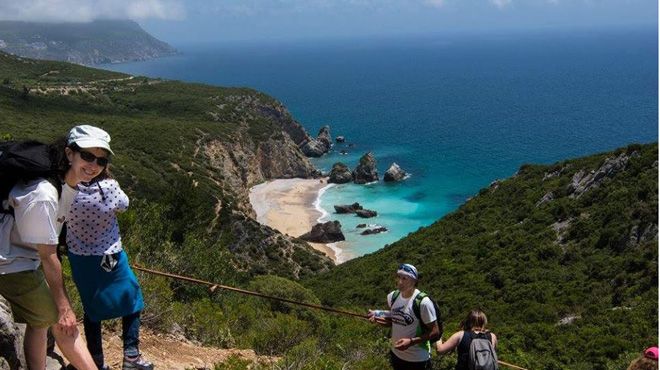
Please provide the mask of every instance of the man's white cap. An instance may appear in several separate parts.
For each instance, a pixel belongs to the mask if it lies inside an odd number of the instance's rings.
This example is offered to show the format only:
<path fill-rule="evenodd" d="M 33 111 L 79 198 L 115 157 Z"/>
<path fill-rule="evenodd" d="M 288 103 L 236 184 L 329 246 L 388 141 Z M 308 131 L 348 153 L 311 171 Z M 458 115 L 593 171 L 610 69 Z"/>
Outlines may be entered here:
<path fill-rule="evenodd" d="M 72 128 L 69 133 L 67 139 L 67 144 L 72 144 L 74 143 L 81 148 L 93 148 L 95 147 L 107 150 L 110 154 L 114 155 L 114 153 L 110 147 L 110 143 L 111 139 L 109 134 L 100 128 L 89 125 L 79 125 Z"/>

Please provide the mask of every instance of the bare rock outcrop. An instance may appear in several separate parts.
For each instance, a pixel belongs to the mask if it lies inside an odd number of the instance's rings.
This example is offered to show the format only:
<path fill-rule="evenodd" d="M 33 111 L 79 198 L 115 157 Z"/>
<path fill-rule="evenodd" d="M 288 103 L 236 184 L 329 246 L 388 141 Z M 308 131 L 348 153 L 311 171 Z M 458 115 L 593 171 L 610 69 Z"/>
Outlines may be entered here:
<path fill-rule="evenodd" d="M 589 172 L 583 169 L 575 173 L 570 184 L 568 185 L 567 190 L 570 198 L 577 198 L 586 192 L 598 186 L 608 178 L 612 178 L 619 172 L 625 169 L 630 158 L 627 154 L 623 153 L 615 158 L 607 158 L 601 166 L 597 169 Z M 635 156 L 634 152 L 631 156 Z"/>
<path fill-rule="evenodd" d="M 311 231 L 299 237 L 301 239 L 312 242 L 323 243 L 331 243 L 346 240 L 341 230 L 341 225 L 339 221 L 329 221 L 324 223 L 318 223 L 314 225 Z"/>
<path fill-rule="evenodd" d="M 535 206 L 537 207 L 541 206 L 541 205 L 552 201 L 555 197 L 553 193 L 554 192 L 550 192 L 548 193 L 547 193 L 537 202 Z"/>
<path fill-rule="evenodd" d="M 386 227 L 379 226 L 381 227 L 376 227 L 371 229 L 367 229 L 362 232 L 361 231 L 361 235 L 371 235 L 389 231 L 388 230 Z"/>
<path fill-rule="evenodd" d="M 306 156 L 311 157 L 319 157 L 328 152 L 332 145 L 332 139 L 330 133 L 330 128 L 326 125 L 320 129 L 316 139 L 311 139 L 306 142 L 302 144 L 301 149 Z"/>
<path fill-rule="evenodd" d="M 377 212 L 372 210 L 365 209 L 355 210 L 356 215 L 362 218 L 370 218 L 375 217 L 377 216 Z"/>
<path fill-rule="evenodd" d="M 344 164 L 340 162 L 336 162 L 333 166 L 330 173 L 328 181 L 330 183 L 335 183 L 340 184 L 347 183 L 352 181 L 352 174 L 349 168 Z"/>
<path fill-rule="evenodd" d="M 373 154 L 370 151 L 361 157 L 359 163 L 353 172 L 353 181 L 357 184 L 363 184 L 373 182 L 379 180 L 378 173 L 376 166 L 376 160 Z"/>
<path fill-rule="evenodd" d="M 384 177 L 384 181 L 387 182 L 395 182 L 404 180 L 406 173 L 397 163 L 392 163 L 392 164 L 386 172 L 385 171 Z"/>
<path fill-rule="evenodd" d="M 21 368 L 21 364 L 20 357 L 22 345 L 22 334 L 17 325 L 15 324 L 11 314 L 8 302 L 0 295 L 0 359 L 4 359 L 6 368 L 12 370 Z"/>
<path fill-rule="evenodd" d="M 356 201 L 355 203 L 348 205 L 334 205 L 335 211 L 335 212 L 339 214 L 343 214 L 356 213 L 356 211 L 361 210 L 364 208 L 358 203 Z"/>

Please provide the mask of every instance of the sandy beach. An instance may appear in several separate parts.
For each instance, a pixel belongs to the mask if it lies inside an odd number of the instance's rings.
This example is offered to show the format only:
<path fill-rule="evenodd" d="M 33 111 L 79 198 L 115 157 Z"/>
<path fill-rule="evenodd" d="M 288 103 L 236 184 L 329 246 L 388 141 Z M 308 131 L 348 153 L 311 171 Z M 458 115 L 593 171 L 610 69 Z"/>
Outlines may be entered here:
<path fill-rule="evenodd" d="M 316 224 L 323 214 L 316 204 L 320 193 L 328 186 L 325 179 L 280 179 L 263 183 L 251 188 L 249 197 L 252 205 L 257 215 L 257 221 L 290 236 L 297 237 L 311 230 L 312 226 Z M 308 243 L 316 249 L 324 253 L 337 263 L 340 250 L 335 244 Z"/>

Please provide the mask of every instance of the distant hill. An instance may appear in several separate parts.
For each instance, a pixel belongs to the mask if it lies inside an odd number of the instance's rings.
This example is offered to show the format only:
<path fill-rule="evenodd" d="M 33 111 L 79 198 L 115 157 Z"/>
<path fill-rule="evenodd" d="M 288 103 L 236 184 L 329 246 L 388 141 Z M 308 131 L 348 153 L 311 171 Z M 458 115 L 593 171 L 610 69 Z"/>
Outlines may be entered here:
<path fill-rule="evenodd" d="M 176 50 L 166 43 L 155 38 L 145 31 L 135 22 L 128 20 L 98 20 L 93 22 L 83 23 L 47 23 L 8 21 L 0 21 L 0 50 L 9 53 L 20 56 L 39 59 L 65 61 L 78 64 L 89 65 L 145 60 L 175 54 Z"/>
<path fill-rule="evenodd" d="M 633 357 L 647 347 L 658 343 L 658 144 L 633 145 L 610 152 L 560 162 L 553 165 L 523 165 L 512 178 L 494 182 L 451 214 L 379 251 L 347 262 L 328 272 L 304 282 L 324 302 L 384 307 L 386 294 L 394 288 L 394 273 L 398 263 L 407 262 L 416 265 L 421 273 L 420 287 L 437 299 L 445 318 L 447 335 L 457 330 L 458 324 L 473 307 L 482 307 L 488 315 L 491 326 L 500 338 L 501 359 L 533 369 L 624 369 Z"/>

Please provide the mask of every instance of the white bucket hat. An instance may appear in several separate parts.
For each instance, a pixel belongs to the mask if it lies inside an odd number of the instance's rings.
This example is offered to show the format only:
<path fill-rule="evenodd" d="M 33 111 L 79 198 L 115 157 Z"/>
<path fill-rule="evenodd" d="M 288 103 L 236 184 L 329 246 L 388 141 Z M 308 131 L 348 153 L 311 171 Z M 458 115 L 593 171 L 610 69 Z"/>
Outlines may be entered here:
<path fill-rule="evenodd" d="M 97 127 L 89 125 L 79 125 L 72 128 L 69 133 L 67 139 L 67 144 L 71 144 L 75 143 L 79 148 L 91 148 L 98 147 L 107 150 L 110 154 L 114 155 L 114 153 L 110 147 L 110 143 L 111 139 L 109 134 L 105 131 Z"/>

